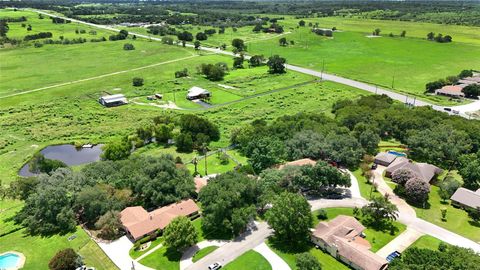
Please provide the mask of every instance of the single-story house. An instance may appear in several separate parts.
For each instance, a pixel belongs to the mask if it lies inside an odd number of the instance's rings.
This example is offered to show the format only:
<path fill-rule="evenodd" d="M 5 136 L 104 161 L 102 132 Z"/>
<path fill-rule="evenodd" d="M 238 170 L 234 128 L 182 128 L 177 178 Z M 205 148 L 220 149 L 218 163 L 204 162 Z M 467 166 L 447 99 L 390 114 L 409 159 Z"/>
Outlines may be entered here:
<path fill-rule="evenodd" d="M 103 106 L 110 107 L 123 105 L 128 103 L 127 99 L 126 98 L 123 94 L 114 94 L 116 95 L 111 95 L 103 96 L 99 98 L 99 103 L 103 105 Z"/>
<path fill-rule="evenodd" d="M 124 228 L 127 233 L 127 235 L 131 240 L 136 241 L 148 235 L 153 234 L 159 230 L 161 231 L 175 218 L 179 216 L 184 216 L 192 218 L 197 217 L 199 213 L 199 208 L 193 200 L 189 199 L 162 207 L 148 213 L 142 206 L 128 207 L 120 212 L 120 219 Z"/>
<path fill-rule="evenodd" d="M 442 173 L 443 170 L 433 165 L 426 163 L 415 163 L 407 158 L 403 157 L 397 157 L 387 168 L 385 171 L 385 176 L 390 178 L 394 171 L 403 168 L 410 169 L 416 176 L 422 179 L 428 183 L 436 176 Z"/>
<path fill-rule="evenodd" d="M 279 169 L 283 169 L 286 166 L 302 166 L 309 165 L 314 166 L 316 163 L 317 162 L 313 160 L 308 158 L 304 158 L 304 159 L 295 160 L 295 161 L 288 162 L 279 166 Z"/>
<path fill-rule="evenodd" d="M 398 156 L 391 153 L 385 152 L 380 152 L 375 156 L 374 163 L 380 165 L 388 167 Z"/>
<path fill-rule="evenodd" d="M 313 231 L 311 237 L 311 242 L 318 246 L 323 250 L 327 252 L 332 256 L 348 265 L 352 268 L 358 270 L 382 270 L 388 268 L 388 263 L 385 259 L 370 251 L 371 246 L 369 242 L 362 237 L 365 228 L 358 220 L 350 216 L 340 215 L 328 222 L 320 222 Z"/>
<path fill-rule="evenodd" d="M 445 86 L 440 89 L 435 90 L 435 94 L 438 95 L 443 95 L 453 97 L 463 97 L 465 96 L 462 90 L 466 85 L 464 84 L 462 85 L 449 85 Z"/>
<path fill-rule="evenodd" d="M 202 88 L 194 86 L 188 90 L 187 97 L 185 97 L 189 100 L 193 100 L 198 99 L 207 98 L 211 96 L 211 93 L 208 91 Z"/>
<path fill-rule="evenodd" d="M 480 207 L 480 189 L 479 189 L 475 192 L 465 188 L 461 187 L 455 191 L 455 192 L 450 199 L 451 199 L 453 205 L 466 209 L 476 209 Z"/>

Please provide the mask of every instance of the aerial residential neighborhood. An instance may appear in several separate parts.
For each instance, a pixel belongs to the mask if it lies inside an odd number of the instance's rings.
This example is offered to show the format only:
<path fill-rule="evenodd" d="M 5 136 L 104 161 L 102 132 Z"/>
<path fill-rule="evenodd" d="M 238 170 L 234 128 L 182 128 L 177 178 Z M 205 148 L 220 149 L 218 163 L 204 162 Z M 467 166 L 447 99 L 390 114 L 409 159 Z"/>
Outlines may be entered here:
<path fill-rule="evenodd" d="M 480 3 L 474 0 L 360 1 L 313 0 L 191 1 L 4 0 L 0 4 L 0 270 L 387 270 L 423 269 L 480 270 Z"/>

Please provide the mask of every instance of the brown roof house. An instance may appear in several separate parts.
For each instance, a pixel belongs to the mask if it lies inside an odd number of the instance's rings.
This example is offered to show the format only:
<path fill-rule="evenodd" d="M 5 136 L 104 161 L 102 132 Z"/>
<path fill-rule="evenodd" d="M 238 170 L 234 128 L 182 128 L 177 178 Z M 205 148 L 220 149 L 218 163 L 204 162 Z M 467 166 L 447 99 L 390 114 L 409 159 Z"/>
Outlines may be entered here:
<path fill-rule="evenodd" d="M 476 209 L 480 207 L 480 189 L 479 189 L 475 192 L 462 187 L 459 187 L 455 192 L 450 199 L 451 199 L 453 205 L 464 208 L 465 209 Z"/>
<path fill-rule="evenodd" d="M 387 168 L 385 171 L 385 176 L 390 178 L 394 171 L 403 168 L 409 169 L 418 177 L 428 183 L 436 176 L 442 173 L 443 170 L 433 165 L 426 163 L 415 163 L 407 158 L 403 157 L 397 157 Z"/>
<path fill-rule="evenodd" d="M 435 94 L 438 95 L 443 95 L 453 97 L 463 97 L 465 96 L 462 90 L 466 85 L 467 84 L 464 84 L 460 85 L 447 85 L 445 86 L 440 89 L 435 90 Z"/>
<path fill-rule="evenodd" d="M 120 218 L 127 235 L 131 240 L 136 241 L 146 236 L 154 233 L 158 230 L 162 230 L 175 218 L 179 216 L 184 216 L 192 218 L 198 216 L 199 208 L 193 200 L 189 199 L 162 207 L 148 213 L 142 206 L 128 207 L 121 211 L 121 218 Z"/>
<path fill-rule="evenodd" d="M 207 185 L 207 180 L 209 179 L 205 178 L 199 177 L 194 177 L 195 186 L 197 195 L 203 187 Z"/>
<path fill-rule="evenodd" d="M 370 243 L 362 237 L 362 232 L 366 229 L 358 220 L 350 216 L 340 215 L 328 222 L 320 222 L 312 233 L 311 240 L 314 244 L 318 245 L 321 249 L 326 251 L 332 255 L 332 256 L 348 265 L 352 268 L 358 270 L 382 270 L 388 268 L 388 263 L 385 259 L 370 251 Z"/>
<path fill-rule="evenodd" d="M 375 156 L 374 163 L 384 166 L 388 166 L 399 156 L 386 152 L 380 152 Z"/>
<path fill-rule="evenodd" d="M 279 166 L 279 169 L 283 169 L 286 166 L 302 166 L 309 165 L 313 166 L 316 165 L 316 161 L 313 160 L 308 158 L 304 158 L 304 159 L 295 160 L 295 161 L 288 162 Z"/>

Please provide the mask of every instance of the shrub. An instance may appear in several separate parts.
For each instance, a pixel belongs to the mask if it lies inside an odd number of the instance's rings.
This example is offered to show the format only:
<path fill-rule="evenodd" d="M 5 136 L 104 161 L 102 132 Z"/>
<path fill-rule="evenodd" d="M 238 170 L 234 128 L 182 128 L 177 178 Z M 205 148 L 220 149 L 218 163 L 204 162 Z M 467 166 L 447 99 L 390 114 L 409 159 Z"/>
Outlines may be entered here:
<path fill-rule="evenodd" d="M 430 184 L 421 179 L 417 177 L 414 177 L 406 182 L 405 186 L 405 190 L 407 198 L 412 202 L 417 203 L 425 203 L 428 198 L 428 195 L 430 191 Z"/>
<path fill-rule="evenodd" d="M 134 50 L 135 48 L 133 44 L 127 43 L 125 45 L 124 43 L 123 49 L 126 50 Z"/>
<path fill-rule="evenodd" d="M 327 210 L 321 209 L 318 211 L 317 218 L 320 220 L 326 220 L 328 217 L 328 215 L 326 211 Z"/>
<path fill-rule="evenodd" d="M 143 78 L 137 77 L 136 77 L 132 79 L 132 85 L 136 87 L 143 86 L 144 82 Z"/>
<path fill-rule="evenodd" d="M 405 168 L 401 168 L 396 170 L 392 173 L 392 181 L 400 185 L 405 185 L 408 181 L 409 180 L 416 176 L 415 175 L 412 170 Z"/>
<path fill-rule="evenodd" d="M 49 264 L 49 268 L 52 270 L 72 270 L 82 265 L 82 261 L 80 256 L 72 249 L 70 248 L 66 248 L 68 249 L 61 250 L 50 260 Z"/>

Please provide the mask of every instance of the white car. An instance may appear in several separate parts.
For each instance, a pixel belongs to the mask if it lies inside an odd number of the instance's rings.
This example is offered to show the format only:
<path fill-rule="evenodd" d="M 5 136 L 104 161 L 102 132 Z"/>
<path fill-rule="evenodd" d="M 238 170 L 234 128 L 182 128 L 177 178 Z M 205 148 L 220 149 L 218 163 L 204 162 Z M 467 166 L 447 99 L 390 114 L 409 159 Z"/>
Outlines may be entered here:
<path fill-rule="evenodd" d="M 217 262 L 215 263 L 214 263 L 208 266 L 208 269 L 211 270 L 217 270 L 221 268 L 223 266 L 219 263 Z"/>

